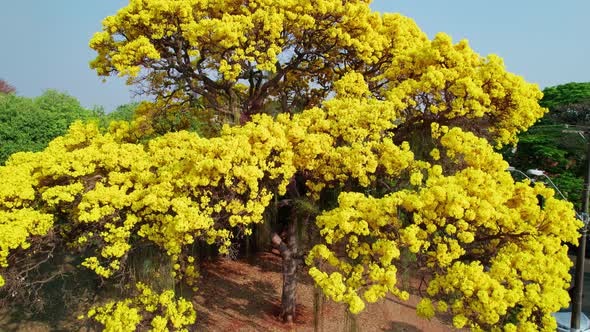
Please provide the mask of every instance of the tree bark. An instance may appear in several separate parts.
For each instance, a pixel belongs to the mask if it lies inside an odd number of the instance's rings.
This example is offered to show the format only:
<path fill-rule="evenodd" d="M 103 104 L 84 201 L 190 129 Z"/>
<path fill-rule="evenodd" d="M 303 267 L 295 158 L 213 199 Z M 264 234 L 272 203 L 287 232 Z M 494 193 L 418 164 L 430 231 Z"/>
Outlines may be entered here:
<path fill-rule="evenodd" d="M 345 332 L 360 332 L 360 331 L 357 320 L 357 316 L 354 314 L 350 312 L 348 308 L 346 308 L 345 311 Z"/>
<path fill-rule="evenodd" d="M 171 258 L 161 249 L 153 245 L 148 245 L 139 250 L 137 250 L 130 258 L 131 267 L 136 281 L 141 282 L 149 286 L 154 292 L 160 292 L 176 288 L 175 287 L 175 280 L 172 276 L 173 266 Z"/>
<path fill-rule="evenodd" d="M 314 298 L 314 332 L 324 332 L 324 298 L 323 294 L 321 290 L 318 286 L 314 286 L 314 290 L 313 294 Z"/>
<path fill-rule="evenodd" d="M 297 225 L 296 220 L 292 214 L 287 226 L 287 244 L 283 241 L 278 234 L 273 233 L 272 240 L 273 245 L 278 248 L 282 258 L 282 264 L 283 282 L 281 302 L 281 318 L 288 323 L 293 323 L 295 317 L 296 311 L 297 262 L 296 257 L 298 249 L 297 240 Z"/>

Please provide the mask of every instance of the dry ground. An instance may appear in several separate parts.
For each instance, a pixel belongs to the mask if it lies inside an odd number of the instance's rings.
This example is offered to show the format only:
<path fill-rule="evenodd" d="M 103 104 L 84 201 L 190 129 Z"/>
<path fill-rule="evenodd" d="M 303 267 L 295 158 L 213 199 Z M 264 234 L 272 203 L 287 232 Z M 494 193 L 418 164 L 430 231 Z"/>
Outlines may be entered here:
<path fill-rule="evenodd" d="M 206 263 L 201 271 L 202 276 L 198 292 L 193 296 L 197 311 L 198 331 L 228 331 L 232 332 L 245 331 L 314 331 L 313 298 L 313 284 L 305 272 L 301 272 L 297 290 L 298 315 L 293 325 L 283 324 L 278 318 L 281 287 L 281 262 L 279 257 L 270 253 L 262 253 L 248 261 L 242 260 L 234 261 L 227 259 L 220 259 L 214 262 Z M 436 319 L 428 321 L 417 317 L 415 313 L 415 306 L 420 299 L 413 294 L 409 301 L 403 303 L 390 299 L 371 305 L 357 317 L 358 331 L 365 332 L 379 331 L 396 332 L 438 332 L 455 330 L 449 324 Z M 22 318 L 16 319 L 14 313 L 10 313 L 8 308 L 0 308 L 0 331 L 20 331 L 35 332 L 58 331 L 90 331 L 73 321 L 47 322 L 30 321 Z M 321 332 L 344 331 L 349 323 L 343 306 L 326 301 L 323 307 Z"/>
<path fill-rule="evenodd" d="M 263 253 L 252 263 L 222 259 L 214 264 L 208 264 L 202 272 L 203 276 L 199 291 L 196 299 L 199 325 L 197 329 L 205 331 L 314 331 L 313 304 L 313 286 L 309 277 L 302 272 L 297 289 L 298 316 L 292 326 L 282 324 L 278 319 L 281 288 L 281 272 L 280 258 L 270 253 Z M 395 332 L 435 332 L 456 330 L 449 325 L 435 319 L 429 321 L 416 317 L 415 306 L 420 299 L 416 296 L 412 295 L 409 301 L 401 303 L 390 299 L 370 305 L 357 319 L 357 325 L 362 332 L 382 331 Z M 345 331 L 347 322 L 344 307 L 327 301 L 324 306 L 323 319 L 323 331 Z"/>

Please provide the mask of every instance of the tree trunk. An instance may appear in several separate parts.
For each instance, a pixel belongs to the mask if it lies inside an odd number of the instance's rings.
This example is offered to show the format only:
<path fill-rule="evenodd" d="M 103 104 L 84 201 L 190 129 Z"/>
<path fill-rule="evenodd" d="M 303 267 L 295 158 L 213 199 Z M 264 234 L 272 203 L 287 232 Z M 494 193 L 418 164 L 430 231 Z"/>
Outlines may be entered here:
<path fill-rule="evenodd" d="M 134 278 L 136 282 L 141 282 L 147 285 L 156 292 L 160 292 L 176 288 L 175 287 L 175 280 L 172 276 L 173 268 L 171 257 L 166 254 L 162 249 L 154 245 L 148 245 L 133 253 L 130 257 L 130 262 Z"/>
<path fill-rule="evenodd" d="M 350 312 L 348 308 L 346 308 L 345 311 L 345 332 L 360 332 L 360 331 L 357 320 L 357 316 L 354 314 Z"/>
<path fill-rule="evenodd" d="M 288 244 L 284 243 L 278 234 L 274 233 L 272 237 L 272 243 L 278 248 L 282 258 L 282 264 L 283 282 L 281 302 L 281 318 L 288 323 L 293 323 L 295 316 L 296 305 L 297 265 L 297 261 L 296 257 L 298 249 L 297 240 L 297 224 L 296 220 L 292 214 L 287 226 L 287 239 Z"/>
<path fill-rule="evenodd" d="M 324 332 L 324 298 L 323 294 L 321 290 L 318 286 L 315 286 L 313 294 L 314 298 L 314 332 Z"/>

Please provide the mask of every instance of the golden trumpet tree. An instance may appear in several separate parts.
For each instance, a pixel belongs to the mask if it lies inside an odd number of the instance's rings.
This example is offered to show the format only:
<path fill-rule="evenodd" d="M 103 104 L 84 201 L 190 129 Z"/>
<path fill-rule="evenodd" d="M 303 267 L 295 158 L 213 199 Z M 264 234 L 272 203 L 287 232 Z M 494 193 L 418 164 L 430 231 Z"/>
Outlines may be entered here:
<path fill-rule="evenodd" d="M 490 130 L 503 142 L 511 140 L 515 132 L 528 127 L 542 114 L 536 102 L 540 92 L 527 84 L 519 77 L 506 72 L 501 59 L 495 56 L 483 58 L 471 50 L 465 40 L 455 45 L 447 35 L 439 34 L 431 42 L 411 19 L 395 14 L 382 14 L 372 11 L 367 0 L 272 1 L 264 0 L 130 0 L 129 5 L 103 20 L 103 31 L 96 33 L 89 44 L 99 54 L 90 64 L 100 76 L 118 75 L 127 77 L 130 84 L 137 84 L 139 91 L 177 102 L 196 101 L 219 113 L 216 120 L 227 116 L 232 123 L 243 123 L 256 113 L 296 112 L 320 105 L 335 92 L 335 82 L 351 71 L 361 74 L 369 87 L 369 93 L 377 98 L 400 98 L 401 119 L 415 126 L 419 119 L 442 122 L 456 117 L 467 118 L 463 123 L 483 132 Z"/>
<path fill-rule="evenodd" d="M 146 141 L 142 134 L 157 132 L 163 127 L 147 125 L 141 114 L 133 123 L 116 123 L 104 134 L 93 125 L 75 124 L 67 135 L 52 142 L 44 152 L 15 154 L 0 171 L 5 180 L 0 186 L 0 273 L 5 290 L 17 291 L 38 259 L 50 256 L 50 248 L 65 246 L 80 253 L 82 264 L 102 278 L 116 278 L 125 271 L 132 251 L 147 243 L 171 258 L 174 270 L 169 272 L 176 282 L 194 285 L 197 275 L 192 248 L 194 241 L 206 241 L 227 252 L 236 234 L 249 234 L 277 194 L 286 203 L 303 199 L 321 208 L 332 193 L 339 193 L 338 207 L 307 216 L 316 223 L 322 240 L 306 254 L 311 276 L 331 300 L 347 303 L 353 314 L 390 293 L 404 300 L 409 293 L 399 281 L 401 254 L 415 256 L 415 269 L 427 282 L 427 293 L 417 312 L 430 318 L 438 311 L 452 314 L 455 326 L 483 330 L 553 330 L 556 324 L 549 314 L 566 304 L 569 277 L 566 242 L 576 243 L 579 224 L 569 203 L 554 199 L 551 189 L 513 181 L 506 171 L 507 165 L 493 148 L 514 142 L 517 133 L 532 125 L 546 111 L 537 104 L 541 94 L 537 87 L 506 71 L 498 56 L 480 57 L 463 41 L 454 44 L 449 36 L 440 34 L 430 41 L 410 19 L 396 14 L 380 14 L 370 10 L 368 1 L 131 0 L 128 6 L 103 21 L 103 31 L 96 34 L 89 45 L 99 53 L 91 65 L 99 75 L 120 74 L 158 97 L 157 106 L 165 112 L 167 101 L 179 113 L 187 104 L 191 113 L 200 109 L 217 112 L 217 120 L 227 114 L 235 126 L 224 126 L 217 137 L 205 138 L 181 130 Z M 85 315 L 111 331 L 149 326 L 155 330 L 190 329 L 196 314 L 188 302 L 140 283 L 133 297 L 99 304 Z M 284 256 L 282 314 L 287 321 L 294 317 L 298 245 L 294 238 L 295 218 L 287 220 L 289 240 L 271 237 Z M 538 194 L 546 198 L 544 207 L 538 206 Z"/>

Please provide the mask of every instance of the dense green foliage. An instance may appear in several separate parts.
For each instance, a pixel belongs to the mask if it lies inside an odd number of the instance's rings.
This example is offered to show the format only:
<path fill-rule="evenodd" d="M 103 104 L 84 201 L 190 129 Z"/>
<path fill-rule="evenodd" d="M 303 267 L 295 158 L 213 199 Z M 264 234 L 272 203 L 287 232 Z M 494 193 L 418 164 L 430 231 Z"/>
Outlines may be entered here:
<path fill-rule="evenodd" d="M 55 90 L 48 90 L 40 96 L 33 98 L 21 97 L 12 93 L 0 94 L 0 165 L 5 162 L 12 153 L 23 151 L 39 151 L 45 148 L 49 142 L 55 138 L 64 134 L 72 123 L 77 120 L 92 121 L 98 121 L 100 127 L 107 128 L 110 122 L 121 120 L 132 120 L 138 103 L 132 103 L 119 106 L 113 112 L 106 114 L 100 109 L 91 110 L 84 108 L 76 98 L 66 93 L 59 92 Z"/>
<path fill-rule="evenodd" d="M 40 96 L 32 99 L 11 94 L 0 95 L 0 163 L 4 163 L 11 154 L 20 151 L 38 151 L 44 148 L 54 138 L 65 133 L 71 123 L 78 119 L 90 119 L 92 112 L 83 108 L 75 98 L 67 94 L 58 92 L 54 90 L 49 90 Z"/>
<path fill-rule="evenodd" d="M 543 106 L 553 110 L 564 105 L 575 104 L 584 101 L 590 100 L 590 82 L 580 83 L 572 82 L 565 84 L 546 88 L 543 90 L 544 96 L 540 103 Z"/>
<path fill-rule="evenodd" d="M 134 119 L 136 110 L 141 103 L 135 102 L 126 104 L 120 105 L 110 113 L 106 113 L 102 107 L 97 107 L 93 109 L 94 117 L 98 118 L 99 122 L 99 126 L 103 128 L 108 128 L 109 124 L 114 121 L 131 121 Z"/>

